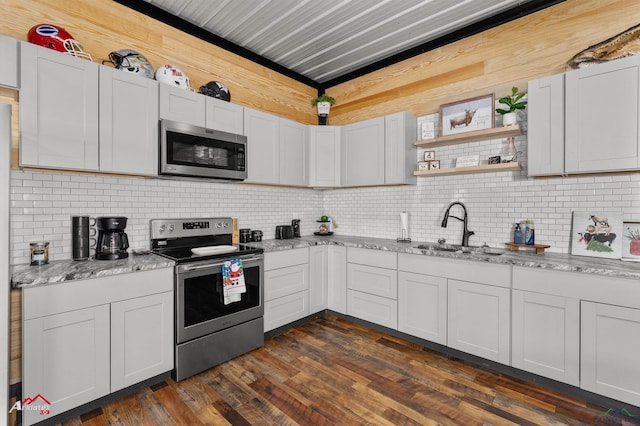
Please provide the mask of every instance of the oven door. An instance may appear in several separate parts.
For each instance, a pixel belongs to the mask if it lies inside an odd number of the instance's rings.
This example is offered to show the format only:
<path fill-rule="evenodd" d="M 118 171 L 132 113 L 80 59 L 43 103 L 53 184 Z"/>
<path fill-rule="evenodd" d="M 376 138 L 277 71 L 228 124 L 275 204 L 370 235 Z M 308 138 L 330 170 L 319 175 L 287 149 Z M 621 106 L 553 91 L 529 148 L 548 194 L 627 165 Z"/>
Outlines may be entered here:
<path fill-rule="evenodd" d="M 263 255 L 252 255 L 244 257 L 239 257 L 242 261 L 244 273 L 246 292 L 241 294 L 241 301 L 224 304 L 223 288 L 222 267 L 226 259 L 178 265 L 176 269 L 176 337 L 178 344 L 222 330 L 263 316 L 264 311 L 263 298 Z"/>

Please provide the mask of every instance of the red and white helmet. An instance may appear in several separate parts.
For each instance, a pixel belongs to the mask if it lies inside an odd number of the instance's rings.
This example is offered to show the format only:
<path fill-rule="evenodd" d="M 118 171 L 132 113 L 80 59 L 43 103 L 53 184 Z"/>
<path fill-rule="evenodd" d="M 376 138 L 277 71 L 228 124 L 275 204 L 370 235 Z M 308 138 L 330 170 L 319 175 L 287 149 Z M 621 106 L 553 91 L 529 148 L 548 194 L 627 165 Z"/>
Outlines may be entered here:
<path fill-rule="evenodd" d="M 28 33 L 28 41 L 34 44 L 55 50 L 63 53 L 72 55 L 83 59 L 92 60 L 91 55 L 85 52 L 81 44 L 73 38 L 71 34 L 67 32 L 64 28 L 49 24 L 39 24 L 31 28 Z"/>
<path fill-rule="evenodd" d="M 168 64 L 159 67 L 155 73 L 155 79 L 161 82 L 185 89 L 190 90 L 189 79 L 185 73 L 177 67 Z"/>

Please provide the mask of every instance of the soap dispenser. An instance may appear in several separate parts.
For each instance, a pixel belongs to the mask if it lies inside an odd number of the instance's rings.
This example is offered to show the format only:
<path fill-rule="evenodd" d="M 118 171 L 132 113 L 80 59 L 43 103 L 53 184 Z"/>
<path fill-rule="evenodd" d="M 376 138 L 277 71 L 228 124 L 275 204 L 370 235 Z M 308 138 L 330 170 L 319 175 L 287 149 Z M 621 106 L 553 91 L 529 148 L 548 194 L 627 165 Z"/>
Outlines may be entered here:
<path fill-rule="evenodd" d="M 514 232 L 514 236 L 513 240 L 514 244 L 522 244 L 524 243 L 522 231 L 520 225 L 520 223 L 516 223 L 515 226 Z"/>

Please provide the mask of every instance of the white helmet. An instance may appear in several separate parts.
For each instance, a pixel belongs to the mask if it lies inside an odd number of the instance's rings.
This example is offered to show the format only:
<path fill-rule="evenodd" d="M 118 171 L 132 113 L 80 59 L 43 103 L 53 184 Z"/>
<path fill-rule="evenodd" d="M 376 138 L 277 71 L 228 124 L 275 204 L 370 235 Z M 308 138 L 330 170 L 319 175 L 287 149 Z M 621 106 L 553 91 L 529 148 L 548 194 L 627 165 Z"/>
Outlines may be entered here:
<path fill-rule="evenodd" d="M 178 68 L 174 66 L 166 64 L 160 67 L 156 70 L 155 75 L 155 79 L 158 81 L 185 89 L 190 90 L 189 77 L 188 79 L 187 75 Z"/>
<path fill-rule="evenodd" d="M 151 64 L 144 55 L 136 51 L 129 49 L 124 49 L 109 53 L 110 60 L 116 68 L 130 73 L 137 74 L 153 79 L 154 77 L 154 70 Z"/>

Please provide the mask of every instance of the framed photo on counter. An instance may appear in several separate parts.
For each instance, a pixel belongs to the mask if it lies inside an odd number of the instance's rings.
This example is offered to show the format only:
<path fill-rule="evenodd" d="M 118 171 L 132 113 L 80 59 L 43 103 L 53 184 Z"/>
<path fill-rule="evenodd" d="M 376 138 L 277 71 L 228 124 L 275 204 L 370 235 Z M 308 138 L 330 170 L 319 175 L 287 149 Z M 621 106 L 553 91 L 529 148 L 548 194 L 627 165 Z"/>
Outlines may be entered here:
<path fill-rule="evenodd" d="M 495 112 L 494 103 L 494 94 L 490 94 L 462 101 L 441 105 L 439 110 L 441 132 L 443 136 L 492 128 L 494 127 Z"/>
<path fill-rule="evenodd" d="M 574 211 L 572 220 L 571 249 L 571 255 L 578 255 L 605 258 L 621 259 L 624 232 L 622 216 L 622 212 L 606 211 L 595 211 Z"/>

